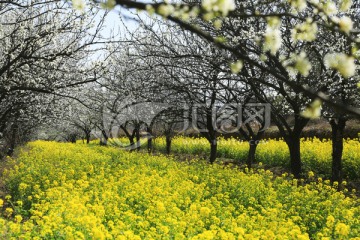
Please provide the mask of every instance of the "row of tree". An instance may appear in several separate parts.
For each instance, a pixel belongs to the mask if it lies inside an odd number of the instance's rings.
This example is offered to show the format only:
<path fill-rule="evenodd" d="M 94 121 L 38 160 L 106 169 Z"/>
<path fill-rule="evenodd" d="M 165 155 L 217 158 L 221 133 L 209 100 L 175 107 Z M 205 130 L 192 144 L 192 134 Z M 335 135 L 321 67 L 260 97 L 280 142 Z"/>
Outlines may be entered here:
<path fill-rule="evenodd" d="M 57 102 L 65 96 L 76 97 L 76 91 L 75 87 L 96 80 L 97 74 L 101 72 L 101 63 L 92 60 L 94 54 L 98 54 L 99 49 L 104 40 L 100 37 L 100 32 L 103 27 L 104 14 L 96 6 L 89 6 L 88 12 L 80 12 L 72 8 L 67 1 L 47 1 L 35 0 L 33 1 L 0 1 L 0 50 L 1 54 L 0 63 L 0 143 L 11 154 L 17 143 L 28 141 L 36 128 L 43 124 L 46 118 L 53 114 L 52 110 Z M 69 88 L 73 89 L 70 93 Z"/>

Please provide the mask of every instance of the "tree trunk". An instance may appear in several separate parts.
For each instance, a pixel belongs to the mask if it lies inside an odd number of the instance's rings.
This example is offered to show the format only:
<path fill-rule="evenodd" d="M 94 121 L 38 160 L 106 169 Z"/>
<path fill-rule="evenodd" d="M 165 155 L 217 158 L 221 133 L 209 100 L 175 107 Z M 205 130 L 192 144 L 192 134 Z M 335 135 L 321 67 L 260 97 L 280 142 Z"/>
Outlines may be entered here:
<path fill-rule="evenodd" d="M 89 144 L 90 142 L 91 134 L 87 132 L 85 135 L 86 139 L 86 143 Z"/>
<path fill-rule="evenodd" d="M 8 156 L 12 156 L 14 152 L 14 150 L 16 146 L 16 142 L 17 130 L 17 126 L 15 126 L 17 125 L 13 126 L 11 136 L 10 143 L 7 154 Z"/>
<path fill-rule="evenodd" d="M 153 139 L 152 138 L 148 138 L 147 143 L 147 147 L 149 155 L 152 151 L 153 147 Z"/>
<path fill-rule="evenodd" d="M 133 147 L 134 147 L 135 143 L 134 141 L 134 137 L 129 137 L 130 146 Z"/>
<path fill-rule="evenodd" d="M 172 141 L 171 136 L 167 135 L 166 136 L 166 154 L 169 155 L 171 151 L 171 145 Z"/>
<path fill-rule="evenodd" d="M 108 139 L 108 135 L 106 134 L 105 130 L 102 130 L 103 139 L 102 137 L 100 140 L 100 145 L 102 145 L 106 146 L 107 144 Z"/>
<path fill-rule="evenodd" d="M 149 155 L 151 152 L 152 154 L 153 146 L 153 140 L 151 136 L 149 138 L 148 136 L 147 143 L 147 147 Z"/>
<path fill-rule="evenodd" d="M 255 161 L 255 157 L 256 151 L 259 141 L 262 137 L 264 135 L 264 131 L 257 132 L 256 134 L 255 134 L 250 127 L 249 132 L 252 136 L 250 140 L 249 141 L 249 150 L 247 160 L 247 167 L 250 169 L 252 165 Z"/>
<path fill-rule="evenodd" d="M 130 150 L 130 151 L 134 150 L 135 146 L 134 137 L 135 137 L 136 129 L 133 130 L 132 134 L 130 134 L 128 130 L 127 131 L 126 126 L 122 125 L 120 125 L 120 129 L 122 129 L 127 137 L 129 141 L 130 145 L 129 144 Z"/>
<path fill-rule="evenodd" d="M 343 135 L 346 124 L 346 119 L 341 117 L 339 117 L 337 124 L 334 119 L 330 121 L 330 122 L 332 129 L 332 170 L 331 181 L 333 182 L 337 181 L 339 183 L 343 182 L 342 181 L 342 164 L 343 142 Z"/>
<path fill-rule="evenodd" d="M 151 127 L 147 127 L 147 145 L 148 153 L 150 154 L 153 150 L 153 138 L 152 134 Z"/>
<path fill-rule="evenodd" d="M 251 142 L 250 140 L 249 144 L 249 148 L 247 160 L 247 167 L 250 169 L 252 165 L 255 161 L 255 157 L 256 149 L 258 144 L 255 140 L 255 142 Z"/>
<path fill-rule="evenodd" d="M 141 147 L 140 142 L 140 129 L 138 128 L 136 128 L 136 133 L 135 131 L 136 139 L 136 150 L 139 151 L 140 149 L 140 145 Z"/>
<path fill-rule="evenodd" d="M 136 150 L 137 145 L 136 144 L 138 143 L 135 143 L 137 128 L 134 128 L 131 135 L 129 134 L 128 136 L 130 144 L 130 151 L 132 151 Z"/>
<path fill-rule="evenodd" d="M 76 143 L 77 138 L 77 134 L 71 134 L 70 139 L 71 143 Z"/>
<path fill-rule="evenodd" d="M 217 143 L 216 139 L 212 140 L 210 143 L 211 147 L 210 152 L 210 163 L 213 164 L 215 162 L 217 153 Z"/>
<path fill-rule="evenodd" d="M 294 176 L 296 178 L 300 178 L 302 170 L 301 158 L 300 151 L 300 136 L 292 136 L 287 142 L 288 148 L 289 146 L 290 158 L 290 164 L 291 172 Z"/>

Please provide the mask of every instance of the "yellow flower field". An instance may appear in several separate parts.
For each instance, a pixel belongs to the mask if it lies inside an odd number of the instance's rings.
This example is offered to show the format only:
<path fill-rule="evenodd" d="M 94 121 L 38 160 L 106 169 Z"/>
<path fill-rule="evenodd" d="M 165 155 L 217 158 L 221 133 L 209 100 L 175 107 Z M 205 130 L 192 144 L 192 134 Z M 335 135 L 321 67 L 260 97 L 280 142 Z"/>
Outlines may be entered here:
<path fill-rule="evenodd" d="M 201 161 L 179 162 L 164 156 L 150 156 L 146 154 L 125 152 L 115 148 L 90 145 L 36 141 L 29 143 L 17 159 L 6 161 L 13 161 L 14 167 L 4 173 L 4 181 L 11 194 L 0 200 L 2 207 L 0 221 L 0 239 L 7 239 L 311 239 L 360 239 L 360 200 L 335 191 L 327 182 L 320 179 L 306 185 L 299 180 L 293 180 L 287 176 L 275 177 L 270 171 L 260 170 L 256 173 L 246 173 L 217 164 L 209 165 Z"/>
<path fill-rule="evenodd" d="M 329 177 L 331 174 L 332 150 L 332 142 L 328 140 L 321 141 L 316 138 L 308 140 L 301 139 L 301 156 L 305 171 L 314 171 L 319 174 Z M 257 148 L 256 157 L 257 162 L 261 162 L 269 166 L 288 166 L 290 157 L 288 147 L 284 141 L 270 140 L 261 140 Z M 348 139 L 344 141 L 343 165 L 345 178 L 356 179 L 360 179 L 360 139 L 354 139 L 352 140 Z M 210 148 L 208 141 L 204 138 L 175 137 L 172 142 L 172 151 L 176 153 L 184 153 L 204 155 L 209 156 Z M 231 139 L 220 139 L 218 142 L 218 157 L 231 158 L 244 163 L 246 162 L 249 146 L 248 142 L 238 140 L 233 138 Z M 165 151 L 165 138 L 156 138 L 155 143 L 156 149 Z"/>

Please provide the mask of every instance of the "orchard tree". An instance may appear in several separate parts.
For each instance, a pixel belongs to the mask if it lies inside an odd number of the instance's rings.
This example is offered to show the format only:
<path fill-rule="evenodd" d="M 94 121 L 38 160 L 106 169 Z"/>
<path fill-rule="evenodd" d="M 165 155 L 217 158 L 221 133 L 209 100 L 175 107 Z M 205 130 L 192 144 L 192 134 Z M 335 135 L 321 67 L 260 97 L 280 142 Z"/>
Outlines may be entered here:
<path fill-rule="evenodd" d="M 317 98 L 331 107 L 359 117 L 360 112 L 358 108 L 341 104 L 332 100 L 321 91 L 300 83 L 294 82 L 285 75 L 258 61 L 257 56 L 253 56 L 250 52 L 240 46 L 232 46 L 229 42 L 228 36 L 214 35 L 192 24 L 194 18 L 199 17 L 206 21 L 211 21 L 215 27 L 219 28 L 226 17 L 236 17 L 240 22 L 249 19 L 255 19 L 266 24 L 264 31 L 255 32 L 259 40 L 263 39 L 263 53 L 269 52 L 273 55 L 277 54 L 284 41 L 281 32 L 282 23 L 278 24 L 279 19 L 298 22 L 293 28 L 288 30 L 292 32 L 293 39 L 311 41 L 317 38 L 317 26 L 323 26 L 328 33 L 335 31 L 347 38 L 349 48 L 354 48 L 351 53 L 330 52 L 337 60 L 332 62 L 328 67 L 336 70 L 343 76 L 353 76 L 355 72 L 355 61 L 357 49 L 359 49 L 360 41 L 356 35 L 358 31 L 353 29 L 353 20 L 346 15 L 353 4 L 351 0 L 334 1 L 316 0 L 293 0 L 286 2 L 281 1 L 263 2 L 236 1 L 232 0 L 222 1 L 213 1 L 205 0 L 201 2 L 179 3 L 145 3 L 123 0 L 109 0 L 102 3 L 103 7 L 111 9 L 118 5 L 131 9 L 145 10 L 151 14 L 155 13 L 181 26 L 182 28 L 197 34 L 218 47 L 231 53 L 240 61 L 256 67 L 260 70 L 268 73 L 294 90 L 312 99 Z M 312 65 L 306 63 L 306 57 L 302 56 L 300 51 L 294 56 L 283 56 L 282 62 L 295 60 L 294 68 L 303 73 L 308 72 Z M 78 8 L 82 8 L 85 2 L 81 0 L 74 0 Z M 313 106 L 320 107 L 316 104 L 309 105 L 309 109 Z M 304 16 L 304 12 L 309 13 Z"/>
<path fill-rule="evenodd" d="M 355 89 L 357 81 L 356 65 L 358 64 L 359 52 L 358 24 L 355 20 L 358 12 L 358 3 L 346 0 L 336 2 L 330 1 L 274 1 L 270 3 L 242 1 L 211 1 L 193 2 L 181 4 L 155 3 L 149 4 L 137 2 L 117 0 L 104 2 L 103 7 L 111 8 L 118 4 L 125 7 L 145 10 L 151 14 L 155 13 L 179 25 L 183 28 L 194 33 L 218 47 L 230 53 L 233 61 L 233 66 L 244 66 L 244 69 L 236 67 L 238 73 L 244 77 L 244 82 L 253 82 L 253 89 L 259 97 L 273 103 L 274 117 L 289 146 L 292 171 L 296 177 L 300 176 L 301 170 L 300 147 L 300 134 L 310 118 L 320 117 L 320 108 L 323 102 L 335 112 L 345 112 L 359 118 L 360 112 L 357 106 L 346 104 L 327 94 L 327 86 L 328 73 L 333 70 L 346 79 L 356 77 L 351 83 L 351 88 Z M 341 39 L 344 47 L 336 49 L 331 48 L 331 39 L 337 40 Z M 288 112 L 294 114 L 295 120 L 294 126 L 288 124 L 284 116 Z M 271 88 L 272 92 L 266 89 Z"/>
<path fill-rule="evenodd" d="M 347 66 L 343 66 L 342 73 L 334 70 L 329 69 L 326 73 L 324 80 L 326 84 L 326 94 L 330 96 L 332 100 L 340 104 L 348 106 L 357 107 L 360 105 L 360 89 L 356 87 L 357 83 L 359 80 L 359 69 L 355 70 L 355 77 L 347 73 L 354 70 Z M 346 126 L 347 121 L 354 117 L 351 115 L 326 106 L 324 106 L 323 116 L 329 121 L 332 129 L 332 165 L 331 178 L 332 182 L 338 181 L 337 182 L 341 183 L 343 178 L 343 167 L 342 160 L 344 131 Z M 336 51 L 345 53 L 349 55 L 352 53 L 355 57 L 359 57 L 359 52 L 355 50 L 357 49 L 354 44 L 352 49 L 349 46 L 349 41 L 347 37 L 335 32 L 330 35 L 323 31 L 318 33 L 317 55 L 322 57 L 325 62 L 325 66 L 320 66 L 324 68 L 335 65 L 340 62 L 344 65 L 348 64 L 344 54 L 340 55 L 332 54 L 331 51 Z M 354 26 L 359 27 L 360 21 L 360 3 L 355 2 L 350 9 L 348 13 L 349 17 L 354 20 Z M 357 66 L 359 62 L 357 59 Z"/>
<path fill-rule="evenodd" d="M 169 25 L 159 25 L 158 29 L 151 24 L 147 25 L 143 24 L 147 37 L 134 42 L 137 46 L 139 58 L 146 59 L 153 72 L 162 72 L 155 81 L 151 82 L 152 95 L 156 95 L 158 100 L 180 108 L 179 103 L 188 106 L 190 113 L 183 121 L 188 121 L 194 123 L 192 127 L 208 140 L 210 145 L 210 162 L 212 163 L 216 160 L 217 144 L 217 139 L 219 135 L 219 130 L 217 124 L 216 107 L 229 102 L 226 92 L 226 88 L 231 80 L 228 74 L 221 69 L 228 64 L 222 55 L 223 51 L 219 50 L 209 45 L 195 35 L 181 30 L 175 26 Z M 160 99 L 157 89 L 161 89 L 163 99 Z M 182 112 L 179 111 L 178 117 L 183 118 Z"/>
<path fill-rule="evenodd" d="M 35 134 L 42 125 L 54 106 L 53 100 L 53 96 L 45 94 L 40 95 L 38 94 L 24 93 L 18 92 L 9 97 L 9 102 L 0 106 L 0 110 L 8 109 L 4 111 L 10 111 L 2 122 L 2 126 L 0 139 L 2 140 L 3 144 L 0 149 L 4 154 L 11 155 L 17 145 L 30 140 L 35 137 Z"/>
<path fill-rule="evenodd" d="M 2 54 L 0 61 L 0 131 L 2 132 L 10 126 L 16 126 L 14 115 L 25 112 L 29 113 L 26 118 L 41 119 L 41 111 L 31 111 L 27 109 L 41 108 L 41 105 L 46 105 L 46 101 L 42 102 L 38 101 L 44 94 L 62 96 L 68 96 L 72 94 L 69 88 L 96 80 L 97 77 L 95 73 L 99 68 L 100 64 L 94 64 L 91 58 L 99 49 L 96 45 L 104 42 L 99 35 L 103 25 L 103 17 L 99 16 L 99 10 L 91 6 L 87 12 L 80 12 L 72 8 L 67 2 L 59 1 L 20 1 L 4 1 L 0 3 L 0 50 Z M 100 20 L 96 21 L 97 15 Z M 35 102 L 39 105 L 34 106 Z"/>
<path fill-rule="evenodd" d="M 88 99 L 84 99 L 81 103 L 77 100 L 69 99 L 64 98 L 65 101 L 70 101 L 66 104 L 68 105 L 64 110 L 66 111 L 62 115 L 61 122 L 66 122 L 71 129 L 76 129 L 69 132 L 77 133 L 77 138 L 82 137 L 80 138 L 85 139 L 87 144 L 89 144 L 91 139 L 91 134 L 94 130 L 97 122 L 96 114 L 94 114 L 94 110 L 91 107 L 91 103 Z M 91 86 L 86 86 L 89 87 Z"/>

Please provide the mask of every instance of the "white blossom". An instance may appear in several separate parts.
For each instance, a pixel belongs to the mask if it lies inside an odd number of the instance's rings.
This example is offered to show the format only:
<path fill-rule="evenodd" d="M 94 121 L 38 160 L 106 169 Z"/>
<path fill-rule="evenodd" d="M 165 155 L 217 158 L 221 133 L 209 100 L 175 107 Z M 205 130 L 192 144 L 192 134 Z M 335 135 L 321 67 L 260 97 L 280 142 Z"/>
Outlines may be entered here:
<path fill-rule="evenodd" d="M 348 55 L 344 53 L 332 53 L 326 55 L 324 60 L 327 67 L 337 70 L 343 77 L 347 78 L 351 77 L 355 75 L 356 67 L 354 60 L 354 57 Z"/>
<path fill-rule="evenodd" d="M 270 28 L 275 29 L 280 27 L 281 26 L 281 22 L 280 18 L 276 17 L 268 17 L 267 19 L 267 23 Z"/>
<path fill-rule="evenodd" d="M 222 20 L 220 19 L 216 19 L 213 24 L 216 30 L 217 28 L 217 30 L 221 29 L 222 25 Z"/>
<path fill-rule="evenodd" d="M 341 0 L 340 3 L 339 10 L 343 12 L 347 12 L 349 10 L 353 3 L 352 0 Z"/>
<path fill-rule="evenodd" d="M 311 103 L 310 103 L 300 115 L 305 118 L 315 119 L 320 117 L 321 115 L 321 109 L 322 101 L 320 99 L 316 99 Z"/>
<path fill-rule="evenodd" d="M 268 18 L 267 19 L 267 27 L 266 31 L 264 35 L 265 42 L 263 48 L 264 51 L 270 51 L 271 55 L 275 55 L 278 50 L 280 49 L 282 42 L 281 33 L 280 29 L 281 23 L 280 19 L 276 17 L 270 17 Z"/>
<path fill-rule="evenodd" d="M 183 21 L 187 21 L 191 18 L 194 18 L 198 16 L 198 11 L 199 11 L 198 7 L 195 7 L 189 8 L 189 6 L 185 6 L 181 7 L 179 6 L 175 6 L 177 7 L 172 10 L 173 9 L 167 9 L 167 11 L 171 10 L 171 12 L 169 15 L 171 14 L 172 15 L 175 17 L 182 19 Z"/>
<path fill-rule="evenodd" d="M 116 1 L 114 0 L 106 0 L 105 2 L 101 4 L 101 6 L 102 8 L 110 10 L 114 8 L 116 4 Z"/>
<path fill-rule="evenodd" d="M 162 17 L 166 17 L 172 14 L 175 10 L 174 6 L 170 4 L 161 4 L 158 9 L 157 11 L 159 15 L 164 16 Z"/>
<path fill-rule="evenodd" d="M 232 73 L 235 74 L 239 73 L 243 67 L 243 62 L 240 60 L 239 60 L 235 62 L 230 64 L 230 68 Z"/>
<path fill-rule="evenodd" d="M 84 10 L 86 5 L 84 0 L 72 0 L 72 4 L 75 9 L 83 11 Z"/>
<path fill-rule="evenodd" d="M 338 10 L 334 2 L 330 1 L 327 1 L 323 6 L 323 10 L 326 15 L 331 16 L 329 15 L 334 15 L 338 13 Z"/>
<path fill-rule="evenodd" d="M 344 16 L 340 18 L 339 22 L 339 26 L 342 31 L 348 34 L 349 34 L 353 27 L 353 22 L 349 17 L 345 16 Z"/>
<path fill-rule="evenodd" d="M 356 58 L 360 59 L 360 51 L 357 47 L 353 46 L 351 50 L 352 57 L 353 56 Z"/>
<path fill-rule="evenodd" d="M 154 14 L 155 12 L 155 10 L 152 5 L 148 4 L 146 6 L 146 10 L 147 12 L 150 16 Z"/>
<path fill-rule="evenodd" d="M 267 29 L 264 35 L 265 39 L 264 47 L 264 51 L 270 51 L 271 54 L 275 55 L 276 53 L 280 48 L 282 44 L 281 31 L 278 29 L 267 28 Z"/>
<path fill-rule="evenodd" d="M 268 60 L 268 58 L 265 54 L 261 54 L 260 56 L 260 60 L 264 62 Z"/>
<path fill-rule="evenodd" d="M 290 58 L 285 60 L 284 59 L 283 65 L 289 72 L 291 75 L 295 75 L 298 73 L 299 73 L 305 77 L 307 77 L 309 74 L 312 67 L 311 63 L 309 61 L 305 52 L 301 52 L 300 54 L 292 54 Z"/>
<path fill-rule="evenodd" d="M 313 41 L 316 39 L 316 35 L 318 31 L 318 28 L 316 23 L 314 22 L 306 21 L 306 22 L 296 25 L 294 29 L 292 31 L 292 38 L 296 43 L 298 40 L 307 41 Z"/>
<path fill-rule="evenodd" d="M 295 61 L 295 69 L 299 71 L 300 74 L 306 77 L 308 76 L 311 69 L 311 64 L 308 59 L 305 53 L 303 52 L 298 55 Z"/>
<path fill-rule="evenodd" d="M 223 16 L 227 16 L 229 12 L 230 11 L 235 10 L 235 4 L 234 0 L 203 0 L 202 2 L 202 6 L 206 11 L 211 12 L 218 12 L 222 13 Z"/>
<path fill-rule="evenodd" d="M 306 0 L 289 0 L 289 1 L 291 5 L 291 6 L 300 11 L 304 10 L 305 9 L 307 5 Z"/>

